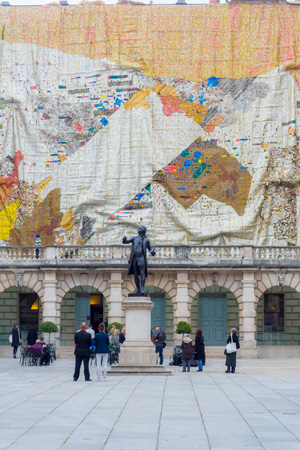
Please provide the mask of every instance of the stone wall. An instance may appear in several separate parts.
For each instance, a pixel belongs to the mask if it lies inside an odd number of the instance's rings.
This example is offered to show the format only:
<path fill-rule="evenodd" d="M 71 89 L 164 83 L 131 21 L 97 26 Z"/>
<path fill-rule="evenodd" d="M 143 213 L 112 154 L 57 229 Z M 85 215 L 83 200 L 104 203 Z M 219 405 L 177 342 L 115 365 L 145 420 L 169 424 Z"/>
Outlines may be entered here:
<path fill-rule="evenodd" d="M 108 306 L 107 301 L 105 297 L 103 297 L 103 318 L 105 322 L 105 317 L 108 317 Z"/>
<path fill-rule="evenodd" d="M 276 286 L 268 289 L 259 299 L 257 309 L 257 321 L 258 345 L 299 345 L 300 340 L 295 340 L 295 335 L 299 337 L 300 331 L 300 294 L 290 287 L 284 286 L 282 287 Z M 284 332 L 264 333 L 264 294 L 284 294 Z"/>
<path fill-rule="evenodd" d="M 65 296 L 62 301 L 61 308 L 61 318 L 60 341 L 60 346 L 70 346 L 74 345 L 74 334 L 76 330 L 76 292 L 68 292 Z M 77 290 L 77 292 L 83 292 L 78 290 Z"/>
<path fill-rule="evenodd" d="M 173 304 L 171 299 L 167 293 L 165 296 L 165 329 L 167 340 L 167 344 L 171 346 L 173 346 L 174 342 L 174 313 Z"/>
<path fill-rule="evenodd" d="M 192 335 L 194 335 L 199 325 L 199 295 L 204 294 L 218 294 L 222 293 L 226 294 L 227 308 L 227 332 L 229 335 L 232 328 L 236 328 L 239 334 L 239 307 L 235 295 L 227 289 L 222 287 L 216 287 L 212 286 L 204 289 L 194 297 L 191 307 L 191 319 Z"/>

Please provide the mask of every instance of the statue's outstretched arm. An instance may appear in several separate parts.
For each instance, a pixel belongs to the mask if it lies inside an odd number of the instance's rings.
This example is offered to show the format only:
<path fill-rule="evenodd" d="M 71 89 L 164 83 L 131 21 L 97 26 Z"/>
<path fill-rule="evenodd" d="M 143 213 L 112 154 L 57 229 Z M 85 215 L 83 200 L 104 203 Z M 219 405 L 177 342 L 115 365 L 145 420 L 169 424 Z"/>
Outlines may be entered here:
<path fill-rule="evenodd" d="M 132 242 L 133 242 L 134 238 L 132 237 L 128 239 L 127 238 L 125 235 L 122 240 L 123 245 L 124 244 L 128 244 Z"/>

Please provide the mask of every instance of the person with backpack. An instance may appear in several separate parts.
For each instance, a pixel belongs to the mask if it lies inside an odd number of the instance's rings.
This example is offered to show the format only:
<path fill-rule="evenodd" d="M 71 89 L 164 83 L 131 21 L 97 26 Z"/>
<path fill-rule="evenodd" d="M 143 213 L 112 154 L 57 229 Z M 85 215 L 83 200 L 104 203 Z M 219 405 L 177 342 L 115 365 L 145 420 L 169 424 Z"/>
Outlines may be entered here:
<path fill-rule="evenodd" d="M 166 336 L 165 331 L 161 329 L 157 324 L 155 327 L 154 335 L 155 339 L 156 348 L 155 352 L 160 354 L 159 355 L 160 360 L 159 363 L 161 365 L 163 365 L 163 350 L 166 346 Z"/>
<path fill-rule="evenodd" d="M 184 334 L 184 337 L 181 345 L 182 351 L 182 352 L 183 372 L 186 372 L 186 367 L 188 372 L 190 372 L 191 363 L 193 356 L 193 347 L 192 340 L 189 336 L 189 334 Z"/>

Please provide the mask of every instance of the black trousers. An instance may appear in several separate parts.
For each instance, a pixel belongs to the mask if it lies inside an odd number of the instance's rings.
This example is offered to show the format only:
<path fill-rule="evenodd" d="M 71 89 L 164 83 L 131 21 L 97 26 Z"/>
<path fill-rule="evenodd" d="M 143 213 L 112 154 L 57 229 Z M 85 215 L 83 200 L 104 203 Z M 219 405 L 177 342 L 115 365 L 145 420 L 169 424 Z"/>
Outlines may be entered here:
<path fill-rule="evenodd" d="M 83 361 L 84 365 L 84 370 L 85 380 L 89 380 L 90 379 L 89 366 L 89 362 L 90 356 L 78 356 L 76 355 L 75 365 L 74 380 L 77 381 L 79 377 L 80 373 L 80 369 L 82 361 Z"/>

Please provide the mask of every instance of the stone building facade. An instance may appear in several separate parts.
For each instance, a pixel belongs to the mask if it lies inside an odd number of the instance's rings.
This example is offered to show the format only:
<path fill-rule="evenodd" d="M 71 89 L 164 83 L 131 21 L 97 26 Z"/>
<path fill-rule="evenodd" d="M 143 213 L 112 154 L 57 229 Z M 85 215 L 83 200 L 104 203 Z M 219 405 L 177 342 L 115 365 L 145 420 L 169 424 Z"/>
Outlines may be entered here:
<path fill-rule="evenodd" d="M 237 328 L 241 341 L 241 358 L 300 356 L 300 269 L 298 247 L 275 249 L 264 247 L 167 247 L 161 246 L 158 258 L 150 260 L 146 291 L 155 304 L 152 314 L 152 327 L 157 323 L 166 330 L 169 351 L 182 338 L 176 334 L 176 324 L 182 320 L 191 324 L 193 336 L 198 327 L 203 328 L 208 356 L 222 356 L 227 335 L 233 327 Z M 122 246 L 110 247 L 81 247 L 71 259 L 65 247 L 49 247 L 41 249 L 41 260 L 34 259 L 34 253 L 25 248 L 21 249 L 3 248 L 0 279 L 0 355 L 11 355 L 8 338 L 12 325 L 16 322 L 20 324 L 24 343 L 29 327 L 38 327 L 42 321 L 51 320 L 59 326 L 59 332 L 53 337 L 61 357 L 73 354 L 73 335 L 82 321 L 92 322 L 95 326 L 107 317 L 110 323 L 115 321 L 125 324 L 125 317 L 122 302 L 134 289 L 133 278 L 126 275 L 128 249 Z"/>

